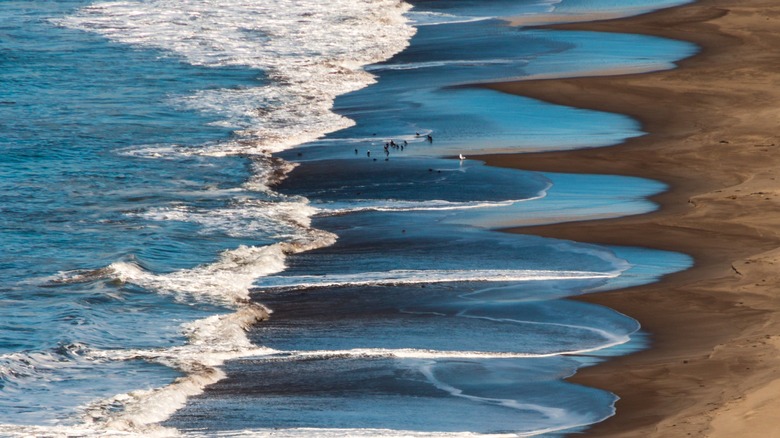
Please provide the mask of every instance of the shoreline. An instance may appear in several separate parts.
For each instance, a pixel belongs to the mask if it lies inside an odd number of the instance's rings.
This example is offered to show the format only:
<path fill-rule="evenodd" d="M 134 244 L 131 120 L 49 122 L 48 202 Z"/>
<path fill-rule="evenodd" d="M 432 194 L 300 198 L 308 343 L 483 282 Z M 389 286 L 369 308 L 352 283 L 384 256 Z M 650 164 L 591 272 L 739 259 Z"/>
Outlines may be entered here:
<path fill-rule="evenodd" d="M 569 381 L 608 390 L 619 396 L 616 415 L 588 429 L 590 436 L 734 436 L 778 436 L 780 401 L 780 305 L 772 290 L 780 286 L 780 226 L 780 179 L 780 130 L 774 126 L 780 121 L 780 62 L 771 55 L 780 42 L 776 29 L 780 18 L 780 6 L 766 0 L 749 0 L 736 6 L 722 0 L 704 0 L 629 18 L 544 26 L 548 28 L 643 34 L 693 42 L 701 47 L 699 54 L 677 63 L 677 69 L 633 75 L 530 80 L 479 85 L 558 104 L 628 115 L 639 121 L 648 134 L 614 146 L 558 152 L 474 156 L 492 166 L 554 172 L 632 175 L 669 183 L 669 190 L 651 198 L 660 209 L 644 215 L 605 220 L 513 228 L 504 231 L 602 244 L 645 247 L 681 252 L 694 257 L 695 266 L 652 284 L 586 296 L 577 299 L 604 305 L 639 320 L 651 341 L 651 348 L 578 371 Z"/>

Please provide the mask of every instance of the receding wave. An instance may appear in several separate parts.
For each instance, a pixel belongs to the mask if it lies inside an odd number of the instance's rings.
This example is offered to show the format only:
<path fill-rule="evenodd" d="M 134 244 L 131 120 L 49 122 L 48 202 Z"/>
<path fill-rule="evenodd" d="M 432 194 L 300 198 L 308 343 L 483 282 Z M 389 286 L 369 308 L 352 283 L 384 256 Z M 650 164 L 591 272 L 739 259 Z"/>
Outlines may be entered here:
<path fill-rule="evenodd" d="M 319 214 L 330 214 L 335 215 L 366 211 L 379 211 L 383 212 L 404 211 L 435 211 L 458 210 L 486 208 L 506 207 L 519 202 L 543 198 L 544 194 L 537 197 L 521 200 L 513 200 L 490 202 L 483 201 L 463 202 L 457 202 L 440 200 L 426 201 L 413 201 L 393 200 L 373 201 L 369 200 L 363 201 L 357 200 L 344 204 L 335 202 L 326 204 L 315 204 L 319 209 Z"/>
<path fill-rule="evenodd" d="M 610 341 L 594 347 L 580 349 L 546 353 L 514 352 L 466 351 L 455 351 L 420 349 L 393 349 L 371 348 L 360 348 L 345 350 L 285 351 L 275 352 L 267 356 L 267 360 L 284 360 L 313 358 L 322 359 L 355 358 L 392 358 L 415 359 L 490 359 L 513 358 L 543 358 L 567 355 L 579 355 L 601 350 L 628 342 L 628 335 L 618 340 Z"/>
<path fill-rule="evenodd" d="M 400 70 L 408 70 L 452 66 L 474 66 L 497 65 L 511 65 L 524 64 L 528 62 L 519 59 L 491 59 L 469 60 L 449 60 L 406 63 L 379 64 L 366 67 L 366 71 Z"/>
<path fill-rule="evenodd" d="M 460 282 L 536 281 L 580 279 L 601 279 L 614 278 L 620 275 L 619 271 L 609 272 L 525 270 L 392 270 L 381 272 L 364 272 L 351 274 L 286 276 L 265 277 L 256 284 L 261 289 L 284 288 L 292 288 L 296 289 L 347 286 L 414 284 L 431 283 Z"/>
<path fill-rule="evenodd" d="M 449 24 L 466 23 L 494 19 L 497 17 L 491 16 L 466 16 L 450 14 L 441 12 L 427 11 L 413 11 L 408 14 L 410 18 L 416 26 L 428 26 Z"/>

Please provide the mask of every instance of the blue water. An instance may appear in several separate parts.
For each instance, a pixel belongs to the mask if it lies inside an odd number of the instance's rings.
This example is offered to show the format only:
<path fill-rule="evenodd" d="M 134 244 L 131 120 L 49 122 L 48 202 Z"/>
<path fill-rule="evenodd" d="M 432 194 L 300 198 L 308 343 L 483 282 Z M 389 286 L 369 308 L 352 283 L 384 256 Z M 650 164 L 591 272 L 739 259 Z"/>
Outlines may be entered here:
<path fill-rule="evenodd" d="M 518 150 L 557 150 L 610 145 L 644 134 L 637 122 L 626 116 L 552 105 L 521 97 L 504 95 L 496 91 L 472 87 L 463 89 L 457 85 L 553 74 L 565 76 L 586 72 L 594 73 L 621 69 L 658 70 L 672 68 L 672 62 L 696 53 L 696 46 L 689 43 L 645 36 L 579 32 L 559 32 L 508 27 L 501 22 L 494 20 L 421 27 L 408 49 L 386 62 L 368 68 L 379 77 L 379 84 L 342 96 L 336 100 L 337 111 L 358 122 L 354 127 L 332 134 L 323 142 L 307 144 L 306 157 L 315 158 L 328 157 L 335 153 L 349 153 L 354 145 L 376 151 L 377 143 L 373 137 L 403 139 L 413 142 L 406 154 L 451 154 L 455 151 L 487 153 Z M 435 131 L 435 140 L 432 144 L 419 143 L 414 133 Z"/>
<path fill-rule="evenodd" d="M 291 3 L 285 10 L 301 25 L 312 16 L 338 10 L 328 25 L 356 31 L 348 58 L 364 55 L 372 80 L 342 72 L 323 76 L 318 69 L 339 62 L 345 43 L 292 32 L 288 22 L 263 12 L 278 7 L 274 2 L 227 1 L 218 12 L 194 0 L 167 11 L 165 2 L 111 4 L 90 0 L 65 0 L 56 2 L 0 1 L 0 435 L 75 434 L 102 436 L 117 430 L 142 435 L 170 426 L 192 434 L 282 429 L 287 433 L 372 435 L 414 432 L 535 433 L 578 430 L 613 414 L 615 395 L 564 381 L 581 366 L 646 346 L 637 321 L 612 310 L 565 299 L 580 294 L 646 283 L 690 265 L 688 256 L 638 248 L 612 248 L 496 232 L 500 227 L 612 217 L 653 211 L 649 197 L 666 189 L 661 182 L 616 176 L 549 174 L 488 167 L 470 157 L 478 152 L 556 150 L 610 145 L 644 133 L 628 116 L 562 107 L 467 85 L 543 74 L 566 75 L 622 69 L 666 69 L 697 50 L 691 44 L 641 36 L 512 28 L 498 17 L 609 11 L 625 15 L 681 2 L 536 1 L 514 0 L 417 2 L 405 16 L 413 25 L 371 42 L 378 25 L 343 18 L 370 6 L 345 1 L 326 6 Z M 377 19 L 404 14 L 378 4 Z"/>

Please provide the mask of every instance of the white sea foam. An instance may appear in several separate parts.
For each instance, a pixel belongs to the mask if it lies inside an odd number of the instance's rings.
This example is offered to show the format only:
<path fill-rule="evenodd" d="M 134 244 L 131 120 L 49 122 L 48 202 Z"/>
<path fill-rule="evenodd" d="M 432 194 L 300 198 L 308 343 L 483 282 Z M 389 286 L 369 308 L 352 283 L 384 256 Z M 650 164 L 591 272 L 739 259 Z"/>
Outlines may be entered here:
<path fill-rule="evenodd" d="M 150 145 L 137 146 L 117 149 L 116 153 L 124 156 L 144 158 L 163 159 L 168 159 L 170 160 L 193 155 L 195 155 L 194 148 L 182 145 L 172 144 L 148 144 Z"/>
<path fill-rule="evenodd" d="M 366 68 L 367 71 L 400 70 L 411 70 L 427 68 L 454 66 L 467 66 L 504 65 L 512 65 L 525 64 L 528 62 L 521 59 L 513 58 L 515 59 L 490 59 L 468 60 L 454 60 L 432 61 L 408 63 L 393 63 L 373 65 Z"/>
<path fill-rule="evenodd" d="M 234 313 L 214 316 L 187 324 L 183 327 L 189 341 L 187 345 L 168 349 L 146 350 L 107 350 L 90 352 L 90 356 L 99 360 L 122 360 L 141 359 L 162 364 L 182 371 L 186 375 L 166 386 L 149 390 L 137 390 L 94 403 L 84 408 L 84 417 L 88 424 L 95 424 L 106 430 L 114 430 L 138 432 L 165 432 L 164 428 L 156 425 L 184 406 L 188 397 L 201 393 L 206 386 L 222 379 L 226 375 L 219 368 L 225 361 L 241 357 L 266 355 L 275 352 L 269 349 L 253 346 L 244 333 L 253 325 L 267 318 L 270 312 L 265 307 L 255 304 L 247 303 Z M 122 406 L 118 412 L 116 406 Z"/>
<path fill-rule="evenodd" d="M 307 202 L 304 198 L 298 197 L 283 196 L 273 191 L 271 187 L 283 181 L 291 171 L 297 167 L 298 163 L 289 162 L 266 153 L 260 154 L 250 154 L 252 171 L 250 178 L 244 183 L 242 188 L 224 189 L 220 192 L 227 193 L 245 190 L 268 193 L 278 198 L 294 199 L 303 202 Z M 214 150 L 223 151 L 232 148 L 239 152 L 240 147 L 227 147 L 221 142 L 214 145 L 209 144 L 199 147 L 181 145 L 159 144 L 133 146 L 117 150 L 117 154 L 136 158 L 165 159 L 171 160 L 195 156 L 211 156 Z M 217 155 L 226 155 L 224 152 Z"/>
<path fill-rule="evenodd" d="M 363 70 L 364 65 L 385 60 L 405 47 L 415 31 L 403 16 L 410 6 L 396 0 L 345 0 L 325 3 L 311 0 L 283 0 L 272 2 L 245 0 L 129 0 L 96 3 L 60 20 L 56 24 L 101 34 L 114 41 L 140 47 L 159 49 L 194 65 L 213 67 L 242 66 L 262 71 L 263 86 L 232 89 L 201 90 L 192 95 L 173 98 L 173 104 L 219 116 L 219 124 L 235 129 L 236 139 L 195 146 L 151 145 L 119 152 L 151 159 L 192 155 L 254 155 L 254 176 L 244 186 L 245 190 L 268 191 L 269 186 L 283 179 L 292 166 L 274 161 L 267 155 L 317 138 L 327 133 L 350 126 L 353 122 L 330 111 L 336 96 L 362 88 L 374 82 L 373 76 Z M 136 284 L 148 289 L 173 295 L 178 299 L 214 302 L 236 308 L 236 313 L 211 317 L 183 328 L 190 342 L 181 348 L 150 352 L 111 352 L 113 359 L 136 357 L 161 362 L 187 373 L 168 387 L 119 395 L 87 408 L 87 417 L 109 429 L 148 431 L 148 425 L 163 420 L 203 387 L 223 377 L 217 367 L 228 359 L 261 352 L 246 339 L 244 329 L 268 310 L 254 308 L 248 301 L 248 292 L 257 278 L 283 271 L 287 254 L 330 245 L 336 240 L 332 234 L 311 229 L 309 219 L 315 211 L 300 199 L 289 199 L 285 202 L 235 201 L 242 205 L 206 212 L 180 204 L 140 213 L 148 219 L 193 221 L 204 226 L 207 231 L 218 229 L 239 237 L 260 230 L 273 233 L 283 242 L 263 247 L 244 246 L 223 252 L 215 263 L 166 274 L 154 274 L 131 262 L 117 262 L 103 269 L 62 273 L 56 281 L 74 282 L 108 278 Z"/>
<path fill-rule="evenodd" d="M 287 178 L 288 174 L 296 168 L 299 164 L 290 162 L 268 155 L 262 155 L 252 157 L 252 175 L 248 181 L 244 183 L 244 188 L 251 191 L 265 192 L 271 194 L 276 197 L 281 197 L 289 201 L 293 199 L 300 202 L 309 202 L 305 198 L 290 196 L 282 196 L 270 188 L 280 183 Z"/>
<path fill-rule="evenodd" d="M 31 352 L 16 352 L 0 355 L 0 378 L 4 381 L 13 384 L 23 384 L 24 381 L 45 378 L 52 372 L 63 367 L 68 363 L 65 357 L 50 351 L 35 351 Z"/>
<path fill-rule="evenodd" d="M 249 301 L 249 291 L 257 278 L 283 271 L 287 254 L 310 250 L 335 243 L 335 235 L 310 228 L 306 235 L 292 240 L 262 247 L 241 246 L 235 249 L 224 251 L 216 262 L 191 269 L 164 274 L 152 273 L 132 262 L 116 262 L 105 268 L 88 271 L 75 271 L 60 274 L 58 281 L 63 282 L 93 281 L 100 278 L 132 283 L 160 293 L 168 293 L 185 302 L 210 302 L 234 308 L 236 312 L 213 316 L 187 324 L 181 328 L 188 339 L 187 345 L 165 349 L 151 350 L 129 350 L 89 351 L 86 357 L 96 360 L 122 360 L 141 359 L 162 364 L 183 372 L 185 376 L 162 388 L 134 391 L 97 402 L 84 408 L 84 418 L 87 423 L 107 432 L 121 431 L 145 434 L 167 434 L 172 432 L 154 425 L 164 420 L 185 404 L 188 397 L 199 394 L 205 386 L 223 378 L 224 374 L 219 368 L 225 361 L 250 355 L 268 354 L 270 350 L 252 345 L 245 332 L 254 324 L 266 318 L 271 311 Z"/>
<path fill-rule="evenodd" d="M 518 200 L 490 201 L 465 201 L 461 202 L 441 200 L 433 200 L 417 201 L 386 199 L 380 200 L 364 200 L 358 199 L 347 202 L 330 202 L 313 204 L 321 215 L 327 215 L 344 214 L 365 211 L 380 211 L 384 212 L 405 211 L 436 211 L 459 210 L 505 207 L 518 203 L 541 199 L 547 196 L 547 191 L 553 184 L 549 184 L 546 188 L 542 190 L 535 196 L 529 198 Z"/>
<path fill-rule="evenodd" d="M 585 332 L 590 332 L 602 338 L 607 342 L 599 346 L 595 349 L 604 349 L 615 346 L 624 344 L 630 341 L 630 333 L 624 333 L 618 334 L 610 332 L 606 330 L 595 327 L 581 325 L 521 320 L 510 318 L 498 318 L 481 315 L 473 315 L 463 311 L 456 316 L 467 318 L 487 320 L 489 321 L 528 325 L 535 325 L 553 327 L 559 327 L 571 330 Z M 582 353 L 581 349 L 578 353 Z"/>
<path fill-rule="evenodd" d="M 463 398 L 480 403 L 484 403 L 502 406 L 510 409 L 535 411 L 554 421 L 559 421 L 568 415 L 568 411 L 564 409 L 544 406 L 536 404 L 525 403 L 521 403 L 515 400 L 509 399 L 487 398 L 470 395 L 459 389 L 438 379 L 433 372 L 433 365 L 436 363 L 429 363 L 419 368 L 425 377 L 436 387 L 454 396 Z"/>
<path fill-rule="evenodd" d="M 590 245 L 578 244 L 568 242 L 564 243 L 554 243 L 550 246 L 555 249 L 563 252 L 583 254 L 598 258 L 610 264 L 613 268 L 614 272 L 622 273 L 629 269 L 633 266 L 630 262 L 617 256 L 617 255 L 603 247 L 594 247 Z"/>
<path fill-rule="evenodd" d="M 350 274 L 284 276 L 265 277 L 256 284 L 262 289 L 285 288 L 304 289 L 302 288 L 350 286 L 385 285 L 456 282 L 540 281 L 553 280 L 595 279 L 613 278 L 620 275 L 620 271 L 606 272 L 573 271 L 535 270 L 459 270 L 393 270 L 378 272 L 365 272 Z"/>
<path fill-rule="evenodd" d="M 150 273 L 134 263 L 117 262 L 106 268 L 88 273 L 77 272 L 63 274 L 63 281 L 93 280 L 97 276 L 133 283 L 160 293 L 169 293 L 184 301 L 210 301 L 236 308 L 234 313 L 216 315 L 187 324 L 181 328 L 188 339 L 187 345 L 165 349 L 149 350 L 119 350 L 91 351 L 86 355 L 94 360 L 122 360 L 141 359 L 162 364 L 184 372 L 185 376 L 162 388 L 134 391 L 97 402 L 84 408 L 86 422 L 108 431 L 126 431 L 138 433 L 168 433 L 154 424 L 165 419 L 185 404 L 187 398 L 200 393 L 205 386 L 223 378 L 224 374 L 219 368 L 225 361 L 243 356 L 268 354 L 271 350 L 254 346 L 246 336 L 246 329 L 269 316 L 269 310 L 248 300 L 249 290 L 257 278 L 284 270 L 285 255 L 332 244 L 336 239 L 332 234 L 310 229 L 310 235 L 305 239 L 260 247 L 242 247 L 223 252 L 218 261 L 191 269 L 165 274 Z"/>
<path fill-rule="evenodd" d="M 529 403 L 523 403 L 513 399 L 508 399 L 481 397 L 469 394 L 465 391 L 449 384 L 437 378 L 434 372 L 433 363 L 428 363 L 418 367 L 424 376 L 436 387 L 448 393 L 453 396 L 463 398 L 477 403 L 495 405 L 522 411 L 534 411 L 546 417 L 548 421 L 549 426 L 543 429 L 525 433 L 517 434 L 517 436 L 530 436 L 537 435 L 570 429 L 574 427 L 591 424 L 593 420 L 584 415 L 578 414 L 565 409 Z"/>
<path fill-rule="evenodd" d="M 80 270 L 64 272 L 49 280 L 55 283 L 74 283 L 106 279 L 135 284 L 150 290 L 171 294 L 185 302 L 189 300 L 206 301 L 224 305 L 234 305 L 248 300 L 250 289 L 258 278 L 284 271 L 286 256 L 290 254 L 331 245 L 335 242 L 336 236 L 330 233 L 310 228 L 305 236 L 299 236 L 294 240 L 258 247 L 242 245 L 234 249 L 224 251 L 214 263 L 170 273 L 158 274 L 146 270 L 136 263 L 129 261 L 118 261 L 104 268 L 93 270 Z"/>
<path fill-rule="evenodd" d="M 545 358 L 561 356 L 572 356 L 590 353 L 607 348 L 615 344 L 605 342 L 605 343 L 591 347 L 579 349 L 544 353 L 520 352 L 463 351 L 447 350 L 415 349 L 411 348 L 405 349 L 359 348 L 344 350 L 282 351 L 267 355 L 269 359 L 277 358 L 281 359 L 312 358 L 324 359 L 331 358 L 388 358 L 411 359 L 479 359 L 524 358 Z"/>
<path fill-rule="evenodd" d="M 342 214 L 365 211 L 381 211 L 385 212 L 398 211 L 436 211 L 457 210 L 481 208 L 490 208 L 508 206 L 520 201 L 510 201 L 484 202 L 480 201 L 466 202 L 456 202 L 440 200 L 422 201 L 382 200 L 383 201 L 365 200 L 357 200 L 344 203 L 337 202 L 314 204 L 318 208 L 320 214 Z"/>
<path fill-rule="evenodd" d="M 466 16 L 450 14 L 441 12 L 427 11 L 413 11 L 408 14 L 415 26 L 427 26 L 449 24 L 464 23 L 494 19 L 497 17 L 491 16 Z"/>
<path fill-rule="evenodd" d="M 527 2 L 518 2 L 516 11 L 510 7 L 502 9 L 489 8 L 484 10 L 478 8 L 470 8 L 453 13 L 430 11 L 421 11 L 413 10 L 408 15 L 415 26 L 427 26 L 442 25 L 490 20 L 506 20 L 506 16 L 523 15 L 536 15 L 542 13 L 550 13 L 554 11 L 556 5 L 560 4 L 563 0 L 539 0 L 533 3 Z M 465 12 L 470 15 L 464 15 Z"/>
<path fill-rule="evenodd" d="M 362 69 L 365 65 L 385 60 L 406 47 L 414 31 L 403 14 L 410 9 L 408 4 L 394 0 L 343 0 L 324 3 L 312 0 L 281 0 L 273 2 L 260 2 L 248 0 L 151 0 L 100 2 L 82 9 L 75 14 L 56 21 L 60 25 L 98 33 L 121 43 L 164 50 L 195 65 L 214 66 L 244 66 L 261 70 L 269 82 L 263 86 L 234 89 L 202 90 L 191 96 L 176 99 L 177 104 L 218 115 L 224 124 L 236 130 L 245 141 L 209 145 L 212 154 L 256 153 L 282 150 L 317 138 L 329 132 L 350 126 L 354 122 L 330 111 L 335 97 L 364 87 L 374 82 L 374 77 Z"/>
<path fill-rule="evenodd" d="M 234 237 L 264 237 L 279 240 L 288 240 L 306 238 L 310 233 L 309 225 L 312 217 L 318 210 L 302 202 L 278 202 L 248 199 L 235 199 L 228 208 L 212 209 L 198 209 L 184 205 L 178 205 L 156 208 L 134 214 L 147 219 L 161 221 L 178 221 L 196 223 L 202 225 L 201 234 L 211 234 L 215 232 L 222 232 Z"/>

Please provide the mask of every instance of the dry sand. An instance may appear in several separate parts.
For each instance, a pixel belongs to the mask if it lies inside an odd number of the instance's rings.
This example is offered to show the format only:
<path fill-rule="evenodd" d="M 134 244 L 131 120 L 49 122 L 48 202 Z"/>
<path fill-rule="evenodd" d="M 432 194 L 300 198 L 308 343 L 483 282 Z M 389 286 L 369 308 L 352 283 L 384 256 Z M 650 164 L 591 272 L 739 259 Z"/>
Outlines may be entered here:
<path fill-rule="evenodd" d="M 653 348 L 580 371 L 571 381 L 608 390 L 620 396 L 616 416 L 591 428 L 591 436 L 650 437 L 780 437 L 780 162 L 780 3 L 776 0 L 702 0 L 694 4 L 627 19 L 554 26 L 558 28 L 658 35 L 695 42 L 703 48 L 701 54 L 679 63 L 681 68 L 657 73 L 603 77 L 525 81 L 489 85 L 493 88 L 564 105 L 628 114 L 642 122 L 647 135 L 618 146 L 569 152 L 481 156 L 493 166 L 562 172 L 636 175 L 668 182 L 671 190 L 654 198 L 662 207 L 652 214 L 626 218 L 515 229 L 510 231 L 589 242 L 649 247 L 683 252 L 695 257 L 695 268 L 669 276 L 657 284 L 588 296 L 584 300 L 605 305 L 638 319 L 651 336 Z"/>

